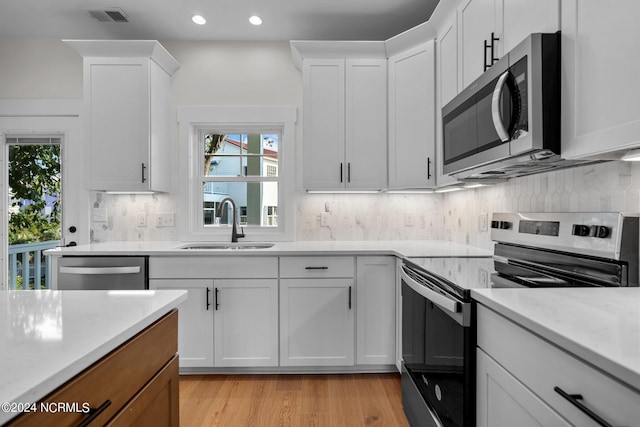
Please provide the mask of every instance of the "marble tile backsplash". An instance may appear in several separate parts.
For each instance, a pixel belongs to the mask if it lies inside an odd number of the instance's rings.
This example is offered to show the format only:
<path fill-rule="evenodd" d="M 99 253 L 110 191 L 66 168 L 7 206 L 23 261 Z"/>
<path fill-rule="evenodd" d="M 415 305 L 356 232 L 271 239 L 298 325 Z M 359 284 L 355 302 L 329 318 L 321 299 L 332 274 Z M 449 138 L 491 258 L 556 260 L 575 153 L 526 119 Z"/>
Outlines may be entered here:
<path fill-rule="evenodd" d="M 501 211 L 540 212 L 567 211 L 607 211 L 640 212 L 640 164 L 620 162 L 607 162 L 515 179 L 493 186 L 442 194 L 312 194 L 300 193 L 296 195 L 296 240 L 403 240 L 444 239 L 488 249 L 492 247 L 488 232 L 481 232 L 479 227 L 480 215 L 486 213 L 490 219 L 492 213 Z M 170 194 L 138 195 L 116 195 L 101 193 L 91 193 L 92 206 L 108 209 L 106 221 L 94 221 L 91 225 L 91 238 L 93 242 L 123 240 L 175 240 L 179 238 L 176 227 L 157 227 L 155 221 L 156 213 L 178 212 L 178 196 Z M 138 226 L 139 215 L 145 216 L 146 226 Z M 325 225 L 321 225 L 321 215 L 324 211 Z"/>

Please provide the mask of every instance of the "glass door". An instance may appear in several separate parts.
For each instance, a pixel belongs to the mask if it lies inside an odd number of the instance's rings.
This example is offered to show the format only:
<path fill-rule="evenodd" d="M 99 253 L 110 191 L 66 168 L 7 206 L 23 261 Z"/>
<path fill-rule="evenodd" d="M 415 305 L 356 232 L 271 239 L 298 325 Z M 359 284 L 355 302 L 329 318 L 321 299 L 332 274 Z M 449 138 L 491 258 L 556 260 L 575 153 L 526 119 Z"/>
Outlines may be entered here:
<path fill-rule="evenodd" d="M 6 181 L 7 241 L 8 245 L 5 268 L 7 273 L 5 278 L 6 290 L 47 289 L 51 287 L 51 279 L 48 274 L 50 258 L 43 255 L 44 251 L 60 245 L 62 217 L 62 205 L 61 136 L 37 135 L 15 135 L 5 134 Z"/>

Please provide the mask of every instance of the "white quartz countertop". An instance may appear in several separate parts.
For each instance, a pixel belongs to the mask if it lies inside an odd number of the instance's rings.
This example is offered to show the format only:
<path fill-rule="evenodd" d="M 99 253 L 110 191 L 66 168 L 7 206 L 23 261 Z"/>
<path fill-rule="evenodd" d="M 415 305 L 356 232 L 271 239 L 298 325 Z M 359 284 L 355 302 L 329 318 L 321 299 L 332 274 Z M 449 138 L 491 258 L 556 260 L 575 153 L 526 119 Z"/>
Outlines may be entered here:
<path fill-rule="evenodd" d="M 176 290 L 156 291 L 0 291 L 0 350 L 0 403 L 34 403 L 48 394 L 160 318 L 187 298 L 186 291 Z M 0 425 L 20 414 L 0 410 Z"/>
<path fill-rule="evenodd" d="M 480 303 L 497 312 L 599 369 L 640 391 L 640 288 L 545 288 L 543 289 L 486 289 L 472 290 L 472 297 Z"/>
<path fill-rule="evenodd" d="M 359 254 L 382 255 L 393 255 L 403 257 L 466 257 L 489 256 L 493 255 L 490 250 L 481 249 L 447 241 L 431 240 L 405 240 L 401 241 L 313 241 L 275 242 L 273 247 L 264 249 L 244 249 L 240 250 L 220 249 L 182 249 L 181 247 L 192 242 L 166 241 L 114 241 L 54 249 L 45 252 L 49 255 L 150 255 L 154 256 L 197 255 L 268 255 L 272 256 L 285 255 L 352 255 Z M 241 243 L 249 244 L 251 242 L 241 241 Z"/>

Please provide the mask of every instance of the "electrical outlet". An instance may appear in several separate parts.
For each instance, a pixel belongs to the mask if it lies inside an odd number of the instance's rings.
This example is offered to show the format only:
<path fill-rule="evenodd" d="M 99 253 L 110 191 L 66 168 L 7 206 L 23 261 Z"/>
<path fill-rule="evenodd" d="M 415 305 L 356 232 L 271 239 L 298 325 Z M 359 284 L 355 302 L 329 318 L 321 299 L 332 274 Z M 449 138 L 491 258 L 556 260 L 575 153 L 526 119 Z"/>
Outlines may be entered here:
<path fill-rule="evenodd" d="M 324 227 L 328 227 L 329 226 L 328 221 L 329 223 L 329 215 L 331 215 L 327 212 L 321 212 L 320 215 L 320 226 Z"/>
<path fill-rule="evenodd" d="M 136 225 L 139 227 L 146 227 L 146 213 L 142 212 L 138 212 L 136 216 Z"/>
<path fill-rule="evenodd" d="M 488 214 L 486 213 L 480 213 L 479 216 L 479 220 L 478 227 L 480 232 L 486 232 L 488 229 Z"/>
<path fill-rule="evenodd" d="M 157 214 L 156 215 L 156 227 L 174 227 L 175 225 L 175 214 L 173 213 L 159 213 Z"/>
<path fill-rule="evenodd" d="M 408 213 L 405 213 L 405 226 L 414 226 L 415 224 L 415 214 L 410 212 L 406 212 Z"/>
<path fill-rule="evenodd" d="M 94 207 L 92 210 L 92 221 L 95 222 L 107 222 L 108 220 L 107 213 L 107 209 L 105 208 Z"/>

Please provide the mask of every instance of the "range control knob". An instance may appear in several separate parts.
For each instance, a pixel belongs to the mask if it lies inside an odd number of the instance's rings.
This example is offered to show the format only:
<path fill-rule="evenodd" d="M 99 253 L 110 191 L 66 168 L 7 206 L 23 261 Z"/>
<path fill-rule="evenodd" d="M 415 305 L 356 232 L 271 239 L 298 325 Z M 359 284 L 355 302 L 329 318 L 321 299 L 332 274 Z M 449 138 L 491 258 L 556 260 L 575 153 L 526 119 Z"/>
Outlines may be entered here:
<path fill-rule="evenodd" d="M 591 228 L 591 232 L 593 236 L 593 237 L 600 238 L 605 238 L 609 236 L 609 228 L 605 226 L 592 226 Z"/>
<path fill-rule="evenodd" d="M 610 232 L 609 227 L 605 226 L 592 226 L 577 224 L 573 224 L 572 229 L 572 235 L 586 237 L 605 238 L 609 236 Z"/>
<path fill-rule="evenodd" d="M 585 225 L 575 224 L 573 224 L 572 229 L 572 235 L 585 237 L 589 236 L 591 231 L 589 226 Z"/>
<path fill-rule="evenodd" d="M 507 221 L 497 221 L 493 220 L 495 221 L 491 221 L 491 228 L 494 229 L 499 229 L 506 230 L 511 228 L 512 223 Z"/>

